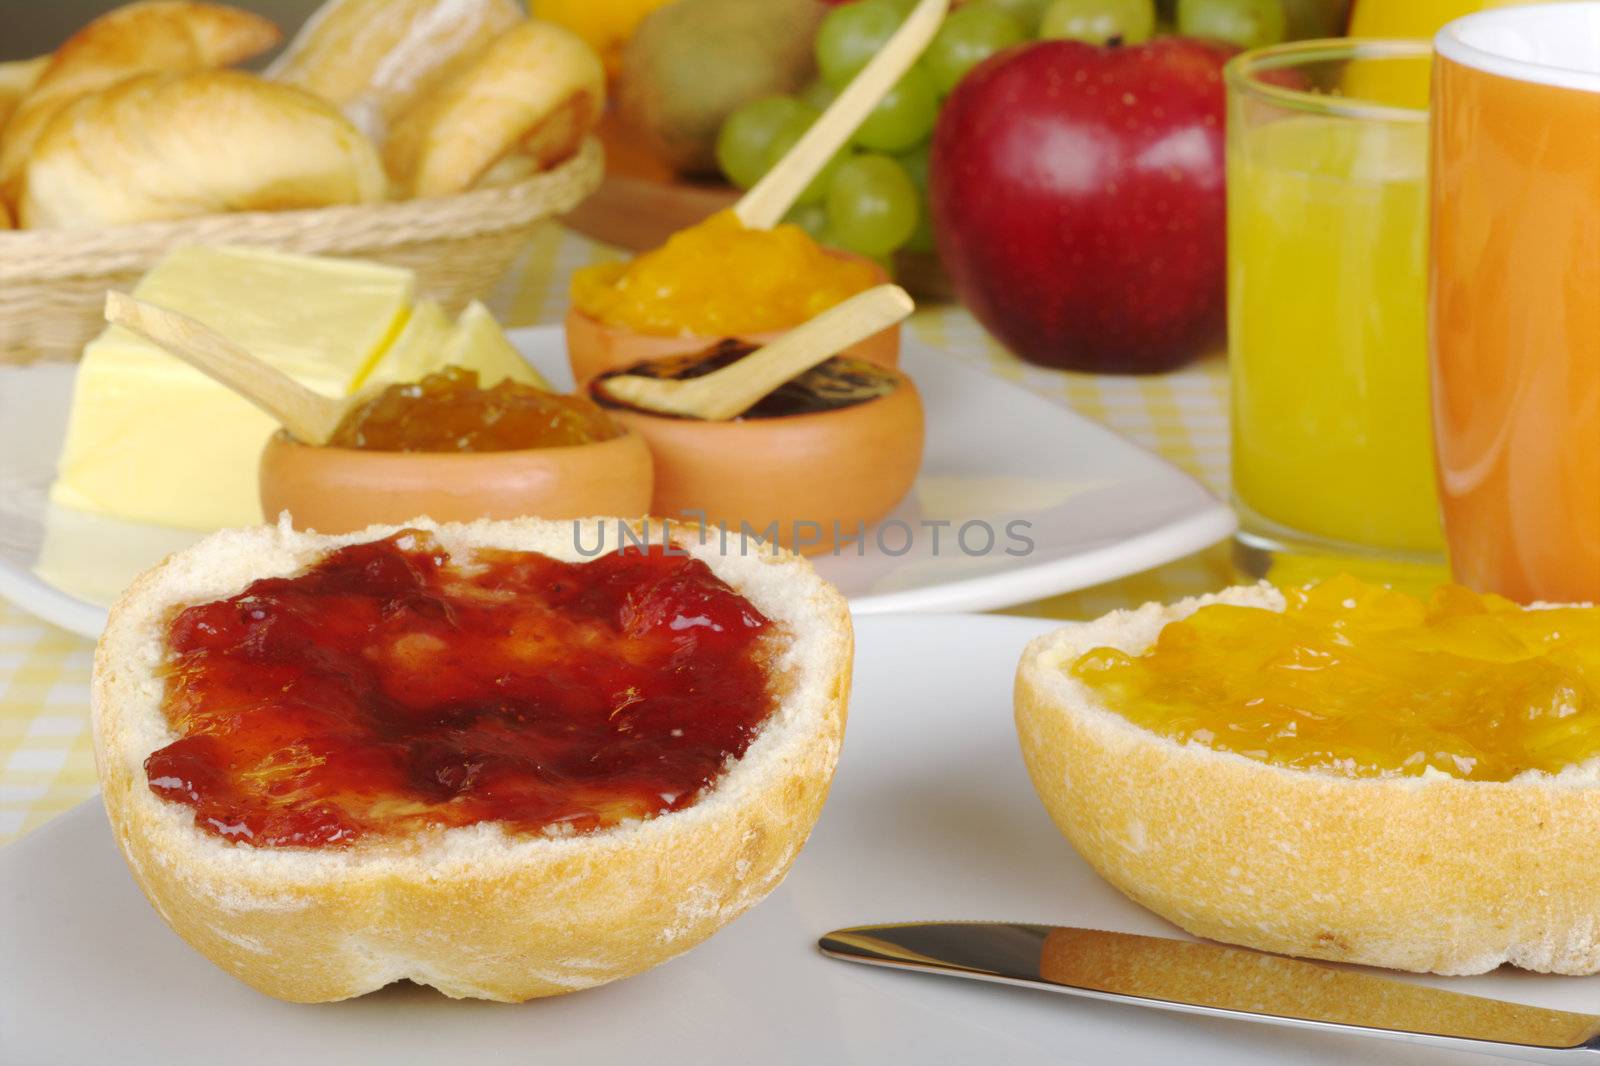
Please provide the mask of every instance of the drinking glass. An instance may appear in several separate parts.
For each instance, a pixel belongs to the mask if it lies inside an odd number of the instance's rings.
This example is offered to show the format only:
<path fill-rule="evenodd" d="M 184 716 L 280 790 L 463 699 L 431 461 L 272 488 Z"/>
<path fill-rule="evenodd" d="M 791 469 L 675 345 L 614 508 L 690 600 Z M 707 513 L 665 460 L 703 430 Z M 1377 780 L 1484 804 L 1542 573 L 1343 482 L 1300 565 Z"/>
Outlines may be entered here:
<path fill-rule="evenodd" d="M 1443 577 L 1443 543 L 1431 437 L 1426 328 L 1428 93 L 1430 50 L 1426 42 L 1342 39 L 1291 43 L 1245 53 L 1230 62 L 1225 73 L 1228 95 L 1228 320 L 1232 386 L 1233 501 L 1241 519 L 1234 557 L 1246 573 L 1291 583 L 1347 571 L 1371 578 L 1423 585 Z"/>
<path fill-rule="evenodd" d="M 1434 169 L 1431 346 L 1440 487 L 1452 568 L 1461 583 L 1523 601 L 1600 601 L 1600 2 L 1515 7 L 1469 16 L 1448 24 L 1437 37 L 1437 92 L 1433 126 Z"/>

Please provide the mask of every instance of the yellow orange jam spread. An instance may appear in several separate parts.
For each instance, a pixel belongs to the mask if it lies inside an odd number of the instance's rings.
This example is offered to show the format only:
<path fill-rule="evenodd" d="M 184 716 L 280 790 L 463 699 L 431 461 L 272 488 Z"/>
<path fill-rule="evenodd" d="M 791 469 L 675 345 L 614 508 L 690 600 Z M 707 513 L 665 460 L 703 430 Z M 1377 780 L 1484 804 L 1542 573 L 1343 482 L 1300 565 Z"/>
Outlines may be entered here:
<path fill-rule="evenodd" d="M 1191 741 L 1281 766 L 1361 777 L 1417 776 L 1431 769 L 1462 779 L 1502 782 L 1530 769 L 1552 773 L 1600 754 L 1600 608 L 1525 609 L 1507 600 L 1444 585 L 1427 600 L 1344 577 L 1285 593 L 1285 611 L 1211 604 L 1163 628 L 1155 645 L 1138 656 L 1107 648 L 1092 649 L 1071 664 L 1070 674 L 1090 687 L 1105 705 L 1135 723 L 1180 742 Z"/>
<path fill-rule="evenodd" d="M 642 254 L 629 262 L 600 264 L 576 271 L 571 286 L 572 301 L 579 310 L 604 323 L 651 335 L 734 335 L 786 330 L 872 286 L 879 276 L 868 262 L 829 253 L 798 226 L 785 224 L 766 230 L 746 229 L 730 209 L 673 235 L 662 247 Z"/>
<path fill-rule="evenodd" d="M 479 387 L 477 371 L 450 366 L 414 382 L 391 385 L 347 413 L 328 443 L 335 447 L 379 451 L 444 452 L 490 452 L 568 446 L 605 441 L 621 435 L 621 428 L 592 402 L 582 396 L 555 394 L 508 378 L 487 389 Z"/>
<path fill-rule="evenodd" d="M 778 627 L 701 562 L 675 549 L 634 547 L 574 563 L 527 551 L 481 550 L 456 561 L 425 531 L 339 548 L 297 575 L 255 581 L 238 595 L 181 609 L 166 629 L 163 714 L 178 739 L 150 754 L 144 765 L 150 789 L 163 798 L 192 808 L 196 827 L 253 846 L 346 846 L 361 838 L 494 821 L 516 831 L 568 836 L 689 807 L 745 752 L 777 705 L 778 691 L 769 669 L 786 640 Z"/>

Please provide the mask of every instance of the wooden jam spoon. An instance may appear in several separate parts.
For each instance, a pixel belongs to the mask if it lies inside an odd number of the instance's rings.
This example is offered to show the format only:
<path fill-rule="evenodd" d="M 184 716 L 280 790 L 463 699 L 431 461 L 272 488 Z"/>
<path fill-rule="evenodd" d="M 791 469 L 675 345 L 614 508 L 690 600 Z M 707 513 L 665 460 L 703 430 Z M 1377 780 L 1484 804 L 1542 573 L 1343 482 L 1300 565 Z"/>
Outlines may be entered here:
<path fill-rule="evenodd" d="M 846 142 L 895 83 L 906 73 L 935 36 L 946 14 L 950 0 L 921 0 L 894 34 L 785 155 L 735 204 L 732 210 L 747 229 L 770 229 L 781 220 L 807 185 Z"/>
<path fill-rule="evenodd" d="M 330 398 L 311 390 L 217 332 L 190 317 L 119 292 L 108 291 L 103 312 L 106 321 L 126 329 L 195 367 L 272 416 L 299 442 L 314 445 L 326 445 L 354 402 L 353 398 Z"/>
<path fill-rule="evenodd" d="M 736 417 L 786 382 L 825 361 L 834 354 L 906 318 L 915 307 L 909 295 L 897 285 L 885 284 L 863 291 L 794 328 L 776 340 L 728 366 L 699 377 L 680 380 L 625 374 L 600 379 L 594 387 L 609 399 L 646 411 L 710 421 L 722 421 Z"/>

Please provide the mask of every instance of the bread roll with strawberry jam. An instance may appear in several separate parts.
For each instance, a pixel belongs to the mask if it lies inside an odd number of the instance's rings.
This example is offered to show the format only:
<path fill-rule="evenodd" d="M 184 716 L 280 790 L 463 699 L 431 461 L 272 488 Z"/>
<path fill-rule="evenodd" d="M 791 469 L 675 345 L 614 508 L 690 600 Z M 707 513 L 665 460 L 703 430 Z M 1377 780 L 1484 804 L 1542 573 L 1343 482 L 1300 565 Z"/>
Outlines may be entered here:
<path fill-rule="evenodd" d="M 625 525 L 652 548 L 621 550 L 618 521 L 546 522 L 532 519 L 316 535 L 281 526 L 219 532 L 140 577 L 116 604 L 97 651 L 93 691 L 95 750 L 109 820 L 136 880 L 169 925 L 212 962 L 264 992 L 290 1001 L 336 1001 L 406 978 L 454 996 L 514 1001 L 575 991 L 643 971 L 693 946 L 767 895 L 782 879 L 813 826 L 826 796 L 842 739 L 853 647 L 846 602 L 803 561 L 785 553 L 724 555 L 691 539 L 665 549 L 661 526 Z"/>

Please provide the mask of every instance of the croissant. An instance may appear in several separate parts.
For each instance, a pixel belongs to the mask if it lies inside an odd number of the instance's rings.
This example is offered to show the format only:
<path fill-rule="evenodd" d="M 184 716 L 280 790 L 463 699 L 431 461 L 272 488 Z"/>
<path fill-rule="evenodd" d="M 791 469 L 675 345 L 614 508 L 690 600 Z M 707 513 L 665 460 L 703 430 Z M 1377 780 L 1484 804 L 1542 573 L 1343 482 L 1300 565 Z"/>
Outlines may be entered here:
<path fill-rule="evenodd" d="M 380 141 L 391 123 L 410 103 L 431 91 L 457 56 L 476 52 L 524 18 L 515 0 L 328 0 L 312 16 L 284 52 L 266 71 L 269 78 L 310 91 L 337 105 L 364 132 Z"/>
<path fill-rule="evenodd" d="M 502 158 L 518 150 L 529 154 L 540 168 L 572 155 L 599 117 L 604 104 L 604 70 L 596 54 L 575 34 L 549 23 L 525 20 L 474 55 L 460 57 L 433 91 L 399 115 L 384 146 L 384 162 L 401 196 L 442 196 L 472 188 Z"/>
<path fill-rule="evenodd" d="M 4 131 L 8 119 L 19 102 L 32 88 L 38 77 L 49 61 L 49 56 L 41 56 L 32 59 L 0 62 L 0 134 Z"/>
<path fill-rule="evenodd" d="M 258 15 L 221 5 L 180 0 L 150 0 L 118 8 L 88 23 L 57 50 L 30 90 L 20 100 L 0 139 L 0 194 L 17 203 L 16 182 L 40 135 L 56 113 L 81 97 L 136 75 L 166 71 L 177 72 L 229 65 L 273 47 L 282 37 L 274 24 Z"/>
<path fill-rule="evenodd" d="M 40 136 L 23 172 L 18 222 L 25 227 L 94 227 L 228 211 L 281 210 L 373 201 L 385 195 L 385 178 L 375 147 L 330 104 L 306 92 L 235 71 L 202 71 L 185 74 L 144 75 L 82 98 L 57 114 Z"/>

